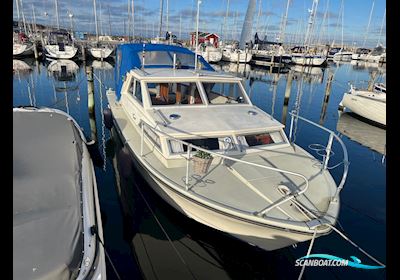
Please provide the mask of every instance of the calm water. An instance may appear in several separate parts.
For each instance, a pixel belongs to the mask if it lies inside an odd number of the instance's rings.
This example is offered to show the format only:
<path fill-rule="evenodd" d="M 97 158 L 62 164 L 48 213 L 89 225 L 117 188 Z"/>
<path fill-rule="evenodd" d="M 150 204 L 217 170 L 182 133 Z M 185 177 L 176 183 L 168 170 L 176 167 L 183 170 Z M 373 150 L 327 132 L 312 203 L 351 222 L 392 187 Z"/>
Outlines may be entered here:
<path fill-rule="evenodd" d="M 123 146 L 117 134 L 105 128 L 101 110 L 107 106 L 105 87 L 114 87 L 114 62 L 75 62 L 69 61 L 50 64 L 28 60 L 14 60 L 13 106 L 25 105 L 53 107 L 67 112 L 77 120 L 87 137 L 97 140 L 97 152 L 94 156 L 103 222 L 106 249 L 122 279 L 297 279 L 301 269 L 294 266 L 296 259 L 307 254 L 309 242 L 271 252 L 266 252 L 236 240 L 222 233 L 192 221 L 173 209 L 157 196 L 143 180 L 138 169 L 130 172 L 129 162 L 121 150 Z M 339 114 L 338 107 L 344 92 L 348 90 L 348 82 L 368 81 L 374 74 L 379 81 L 387 69 L 371 64 L 331 63 L 327 68 L 307 68 L 295 67 L 278 72 L 274 69 L 247 67 L 228 64 L 214 66 L 219 70 L 230 71 L 237 75 L 244 77 L 246 88 L 254 104 L 287 125 L 286 132 L 290 124 L 289 112 L 296 108 L 305 117 L 339 133 L 348 150 L 350 163 L 348 179 L 341 194 L 340 224 L 346 235 L 379 260 L 386 263 L 386 168 L 383 156 L 386 139 L 386 130 L 370 124 L 349 113 Z M 368 271 L 347 267 L 307 267 L 303 279 L 386 279 L 385 270 Z M 334 232 L 327 236 L 316 239 L 312 253 L 332 254 L 347 259 L 351 256 L 357 256 L 365 264 L 376 265 Z M 297 144 L 316 155 L 308 146 L 317 143 L 326 145 L 329 135 L 300 121 L 295 134 Z M 89 116 L 88 110 L 87 79 L 85 71 L 85 65 L 93 65 L 96 78 L 101 80 L 103 87 L 95 78 L 95 116 Z M 333 147 L 335 153 L 330 162 L 332 166 L 342 161 L 342 152 L 336 143 Z M 330 171 L 338 184 L 341 178 L 342 166 Z M 333 74 L 333 79 L 329 96 L 325 94 L 328 79 Z M 107 262 L 107 275 L 109 279 L 117 278 Z"/>

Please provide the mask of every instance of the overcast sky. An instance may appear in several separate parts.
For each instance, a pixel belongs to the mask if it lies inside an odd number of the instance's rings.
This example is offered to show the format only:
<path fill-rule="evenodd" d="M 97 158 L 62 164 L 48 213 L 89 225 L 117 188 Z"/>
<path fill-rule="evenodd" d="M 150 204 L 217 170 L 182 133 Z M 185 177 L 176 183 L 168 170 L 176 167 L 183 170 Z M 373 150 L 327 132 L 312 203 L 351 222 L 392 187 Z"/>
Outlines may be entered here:
<path fill-rule="evenodd" d="M 374 4 L 366 46 L 376 46 L 382 28 L 381 43 L 386 44 L 386 19 L 385 14 L 386 4 L 385 0 L 344 0 L 344 26 L 343 30 L 345 43 L 362 45 L 366 37 L 366 32 L 372 5 Z M 239 39 L 248 3 L 248 0 L 229 0 L 229 15 L 226 21 L 226 32 L 222 32 L 228 0 L 202 0 L 200 7 L 200 31 L 215 32 L 230 39 Z M 164 0 L 163 34 L 167 29 L 167 1 L 169 6 L 168 29 L 177 35 L 181 32 L 182 38 L 187 39 L 190 32 L 195 30 L 197 0 Z M 341 43 L 341 25 L 342 19 L 340 10 L 341 0 L 320 0 L 317 9 L 317 16 L 315 23 L 314 38 L 326 42 Z M 286 0 L 256 0 L 256 9 L 253 21 L 253 35 L 257 31 L 262 39 L 266 34 L 268 39 L 273 40 L 278 36 L 286 4 Z M 128 2 L 132 4 L 132 0 L 96 0 L 97 6 L 97 15 L 102 33 L 106 34 L 121 35 L 128 32 Z M 75 31 L 82 31 L 95 32 L 93 5 L 93 0 L 58 0 L 58 8 L 61 26 L 70 28 L 71 24 L 68 14 L 73 13 L 72 23 Z M 135 14 L 134 29 L 135 34 L 149 37 L 158 36 L 160 0 L 134 0 L 134 10 Z M 312 8 L 312 0 L 291 0 L 289 8 L 287 25 L 285 35 L 287 40 L 303 41 L 309 14 L 307 10 Z M 20 9 L 28 22 L 32 20 L 34 11 L 37 23 L 46 24 L 56 26 L 55 0 L 21 0 Z M 14 0 L 14 19 L 17 19 L 16 0 Z"/>

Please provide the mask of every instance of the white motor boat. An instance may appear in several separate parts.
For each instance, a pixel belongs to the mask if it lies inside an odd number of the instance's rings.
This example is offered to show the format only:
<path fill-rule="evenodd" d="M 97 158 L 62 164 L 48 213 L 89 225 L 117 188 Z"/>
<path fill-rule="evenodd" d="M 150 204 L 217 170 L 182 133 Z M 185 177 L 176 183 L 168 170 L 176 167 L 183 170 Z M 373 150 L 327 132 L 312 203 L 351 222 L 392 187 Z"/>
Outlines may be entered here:
<path fill-rule="evenodd" d="M 74 57 L 77 53 L 77 47 L 73 44 L 71 36 L 68 32 L 60 31 L 56 31 L 54 32 L 50 32 L 47 44 L 44 46 L 45 50 L 45 55 L 50 58 L 57 59 L 70 59 Z"/>
<path fill-rule="evenodd" d="M 364 48 L 358 48 L 352 55 L 352 60 L 365 60 L 365 59 L 371 51 L 370 49 Z"/>
<path fill-rule="evenodd" d="M 342 100 L 340 104 L 341 107 L 350 109 L 350 110 L 358 115 L 382 125 L 386 125 L 386 92 L 378 90 L 374 90 L 370 91 L 369 90 L 357 89 L 351 85 L 349 92 L 345 93 Z"/>
<path fill-rule="evenodd" d="M 349 51 L 340 50 L 340 51 L 334 54 L 332 58 L 334 59 L 332 60 L 341 60 L 348 61 L 352 59 L 352 57 L 353 53 Z"/>
<path fill-rule="evenodd" d="M 102 223 L 94 167 L 86 145 L 86 139 L 75 120 L 69 115 L 57 109 L 25 107 L 26 108 L 13 108 L 13 275 L 15 279 L 106 279 L 106 271 L 104 249 L 100 242 L 103 238 Z"/>
<path fill-rule="evenodd" d="M 222 60 L 231 62 L 248 63 L 250 62 L 252 58 L 252 54 L 247 51 L 242 50 L 240 49 L 224 48 L 222 54 Z"/>
<path fill-rule="evenodd" d="M 374 49 L 366 56 L 363 59 L 363 60 L 368 61 L 381 63 L 385 63 L 386 61 L 386 50 L 381 46 L 379 46 Z"/>
<path fill-rule="evenodd" d="M 284 132 L 284 126 L 266 113 L 252 104 L 242 84 L 242 79 L 225 73 L 216 72 L 201 56 L 196 71 L 194 67 L 194 53 L 187 49 L 175 46 L 155 44 L 128 44 L 118 46 L 116 66 L 117 88 L 106 91 L 110 110 L 104 116 L 111 116 L 115 127 L 129 150 L 134 164 L 154 191 L 178 211 L 203 224 L 231 235 L 243 241 L 267 250 L 274 250 L 330 233 L 338 217 L 340 205 L 340 192 L 346 180 L 348 164 L 346 148 L 340 138 L 333 132 L 323 128 L 330 135 L 328 145 L 314 145 L 320 153 L 328 154 L 322 162 L 291 141 L 292 132 L 288 138 Z M 333 140 L 338 141 L 343 150 L 344 160 L 342 178 L 338 186 L 328 171 L 328 164 Z M 322 128 L 321 126 L 292 113 L 294 119 Z"/>

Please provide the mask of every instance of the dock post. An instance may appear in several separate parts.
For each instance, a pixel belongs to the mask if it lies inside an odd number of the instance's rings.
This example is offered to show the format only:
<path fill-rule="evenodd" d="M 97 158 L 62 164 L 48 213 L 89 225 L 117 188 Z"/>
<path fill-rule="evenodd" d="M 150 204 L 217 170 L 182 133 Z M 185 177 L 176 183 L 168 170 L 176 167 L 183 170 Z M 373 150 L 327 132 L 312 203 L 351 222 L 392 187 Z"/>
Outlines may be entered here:
<path fill-rule="evenodd" d="M 282 114 L 282 124 L 286 125 L 286 118 L 288 105 L 291 92 L 292 83 L 293 79 L 293 70 L 289 70 L 289 72 L 287 78 L 287 82 L 285 92 L 283 107 Z"/>
<path fill-rule="evenodd" d="M 329 100 L 330 95 L 331 91 L 332 81 L 334 76 L 335 75 L 331 72 L 328 73 L 327 84 L 325 90 L 325 95 L 321 112 L 319 123 L 321 126 L 323 123 L 326 115 L 326 111 Z"/>
<path fill-rule="evenodd" d="M 368 90 L 371 91 L 373 90 L 375 81 L 378 73 L 378 71 L 373 71 L 370 75 L 370 79 L 368 85 Z"/>
<path fill-rule="evenodd" d="M 93 67 L 89 66 L 87 66 L 86 69 L 87 78 L 88 86 L 88 105 L 89 113 L 95 112 L 94 111 L 94 88 L 93 71 Z"/>
<path fill-rule="evenodd" d="M 84 43 L 83 43 L 82 42 L 81 46 L 82 60 L 85 61 L 86 61 L 85 45 Z"/>
<path fill-rule="evenodd" d="M 33 48 L 35 60 L 39 60 L 38 59 L 39 55 L 38 57 L 37 44 L 35 40 L 33 43 Z"/>
<path fill-rule="evenodd" d="M 95 142 L 97 142 L 97 132 L 95 116 L 95 110 L 94 89 L 93 68 L 94 67 L 88 66 L 87 65 L 86 69 L 88 88 L 88 108 L 89 118 L 91 133 L 91 140 Z"/>

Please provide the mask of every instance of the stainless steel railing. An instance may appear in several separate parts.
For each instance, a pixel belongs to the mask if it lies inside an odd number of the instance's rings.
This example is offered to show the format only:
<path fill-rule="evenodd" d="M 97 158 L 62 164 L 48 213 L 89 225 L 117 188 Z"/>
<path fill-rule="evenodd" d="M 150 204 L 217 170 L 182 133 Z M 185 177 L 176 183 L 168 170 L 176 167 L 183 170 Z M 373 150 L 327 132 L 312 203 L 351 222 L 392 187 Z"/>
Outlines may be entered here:
<path fill-rule="evenodd" d="M 289 136 L 289 140 L 292 144 L 292 139 L 294 120 L 299 119 L 319 128 L 329 133 L 329 137 L 327 145 L 325 147 L 325 155 L 323 159 L 322 166 L 321 164 L 323 170 L 336 168 L 343 163 L 343 174 L 340 182 L 333 197 L 333 201 L 337 201 L 340 192 L 343 188 L 347 177 L 349 163 L 348 158 L 348 154 L 346 146 L 336 133 L 320 125 L 300 116 L 293 111 L 288 113 L 291 115 L 291 120 Z M 333 168 L 329 168 L 328 165 L 331 153 L 332 153 L 332 145 L 335 138 L 338 141 L 342 148 L 343 152 L 343 158 L 342 162 L 334 166 Z"/>
<path fill-rule="evenodd" d="M 250 162 L 232 157 L 222 154 L 211 151 L 184 141 L 180 139 L 174 137 L 150 125 L 146 122 L 142 120 L 141 123 L 141 145 L 140 154 L 142 158 L 144 155 L 143 151 L 144 149 L 144 140 L 146 133 L 144 133 L 144 127 L 148 128 L 154 132 L 165 136 L 186 146 L 187 146 L 186 163 L 186 168 L 185 185 L 187 192 L 189 189 L 189 170 L 190 165 L 189 163 L 192 157 L 192 149 L 194 149 L 208 153 L 216 157 L 241 163 L 260 168 L 271 170 L 277 172 L 288 174 L 299 177 L 305 182 L 305 186 L 299 191 L 294 192 L 288 194 L 276 201 L 271 204 L 267 207 L 253 214 L 260 216 L 262 216 L 269 211 L 286 202 L 306 192 L 309 186 L 309 182 L 307 178 L 301 174 L 294 172 L 282 169 L 272 167 Z"/>

